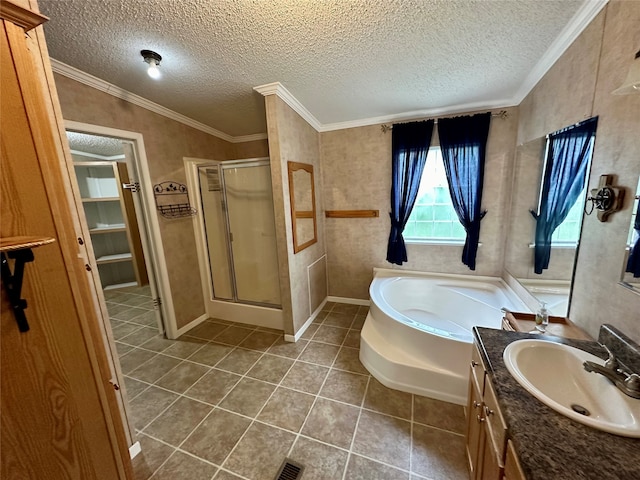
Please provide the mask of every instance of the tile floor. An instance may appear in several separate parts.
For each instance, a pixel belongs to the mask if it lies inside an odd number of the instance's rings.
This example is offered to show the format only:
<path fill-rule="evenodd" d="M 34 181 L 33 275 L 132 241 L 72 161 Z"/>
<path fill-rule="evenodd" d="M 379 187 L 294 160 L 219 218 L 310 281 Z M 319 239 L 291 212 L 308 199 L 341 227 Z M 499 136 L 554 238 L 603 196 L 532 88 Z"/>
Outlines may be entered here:
<path fill-rule="evenodd" d="M 277 331 L 212 319 L 206 321 L 175 341 L 158 337 L 147 289 L 131 288 L 105 292 L 134 422 L 143 451 L 133 460 L 137 480 L 192 480 L 273 480 L 285 456 L 305 465 L 304 480 L 416 480 L 421 479 L 444 480 L 466 479 L 468 475 L 464 455 L 464 416 L 462 407 L 389 389 L 370 376 L 358 359 L 359 336 L 366 314 L 366 307 L 329 303 L 297 343 L 286 343 Z"/>

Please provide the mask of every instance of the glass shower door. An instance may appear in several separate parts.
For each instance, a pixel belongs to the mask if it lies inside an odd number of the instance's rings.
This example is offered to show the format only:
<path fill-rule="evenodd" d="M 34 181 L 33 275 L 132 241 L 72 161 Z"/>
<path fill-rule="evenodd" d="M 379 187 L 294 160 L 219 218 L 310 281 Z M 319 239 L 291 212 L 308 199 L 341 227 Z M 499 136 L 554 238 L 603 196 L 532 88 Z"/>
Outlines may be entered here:
<path fill-rule="evenodd" d="M 270 305 L 280 305 L 280 292 L 275 230 L 270 169 L 268 162 L 239 165 L 222 166 L 231 250 L 232 267 L 234 275 L 237 301 L 241 302 Z"/>
<path fill-rule="evenodd" d="M 202 217 L 204 224 L 213 299 L 268 306 L 280 306 L 280 292 L 270 169 L 269 160 L 249 160 L 245 161 L 218 162 L 198 167 L 200 188 Z"/>

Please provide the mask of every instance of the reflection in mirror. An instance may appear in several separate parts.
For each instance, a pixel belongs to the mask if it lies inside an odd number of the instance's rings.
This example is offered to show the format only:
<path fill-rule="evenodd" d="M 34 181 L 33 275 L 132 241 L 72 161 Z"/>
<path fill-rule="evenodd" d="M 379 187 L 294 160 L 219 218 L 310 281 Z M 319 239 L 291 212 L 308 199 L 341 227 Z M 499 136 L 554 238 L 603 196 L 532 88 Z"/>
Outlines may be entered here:
<path fill-rule="evenodd" d="M 626 286 L 633 289 L 640 294 L 640 179 L 635 193 L 626 250 L 625 260 L 623 266 L 622 283 Z"/>
<path fill-rule="evenodd" d="M 536 220 L 530 212 L 540 213 L 541 189 L 547 163 L 548 147 L 547 137 L 542 137 L 516 147 L 510 221 L 505 257 L 505 269 L 515 278 L 540 302 L 545 302 L 551 315 L 566 316 L 568 311 L 570 292 L 577 246 L 579 242 L 585 200 L 587 193 L 587 180 L 589 176 L 591 149 L 584 174 L 578 180 L 579 185 L 583 186 L 575 202 L 568 211 L 565 218 L 553 232 L 551 239 L 551 255 L 548 267 L 540 273 L 535 273 L 534 253 L 536 230 Z"/>
<path fill-rule="evenodd" d="M 317 242 L 317 235 L 313 165 L 294 162 L 288 162 L 288 176 L 291 210 L 292 227 L 294 254 Z"/>

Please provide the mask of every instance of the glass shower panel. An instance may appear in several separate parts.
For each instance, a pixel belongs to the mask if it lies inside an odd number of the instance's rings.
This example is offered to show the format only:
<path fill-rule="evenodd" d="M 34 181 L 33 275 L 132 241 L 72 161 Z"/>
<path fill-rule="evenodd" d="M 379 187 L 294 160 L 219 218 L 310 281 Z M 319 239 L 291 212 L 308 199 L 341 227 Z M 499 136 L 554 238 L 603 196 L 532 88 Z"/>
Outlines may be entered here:
<path fill-rule="evenodd" d="M 218 299 L 233 300 L 234 296 L 230 266 L 230 254 L 227 239 L 227 228 L 222 185 L 218 166 L 199 167 L 199 179 L 202 204 L 202 213 L 204 218 L 206 241 L 210 259 L 209 264 L 213 286 L 213 296 Z"/>
<path fill-rule="evenodd" d="M 237 167 L 222 167 L 226 197 L 232 254 L 232 261 L 235 277 L 237 301 L 245 302 L 274 305 L 280 305 L 280 295 L 278 267 L 270 169 L 269 164 Z"/>

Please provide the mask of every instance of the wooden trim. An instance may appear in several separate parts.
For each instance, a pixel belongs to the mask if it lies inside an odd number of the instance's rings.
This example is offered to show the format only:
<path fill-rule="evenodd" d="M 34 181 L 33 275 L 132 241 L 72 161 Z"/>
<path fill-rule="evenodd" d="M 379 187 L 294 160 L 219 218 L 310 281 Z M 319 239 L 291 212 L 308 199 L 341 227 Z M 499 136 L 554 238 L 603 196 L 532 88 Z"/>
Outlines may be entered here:
<path fill-rule="evenodd" d="M 37 12 L 25 8 L 10 0 L 0 0 L 0 18 L 10 22 L 22 28 L 26 32 L 48 21 L 49 18 Z"/>
<path fill-rule="evenodd" d="M 20 55 L 14 62 L 21 87 L 29 120 L 38 130 L 39 134 L 33 136 L 34 145 L 41 156 L 39 163 L 43 176 L 49 180 L 44 186 L 50 203 L 59 247 L 65 262 L 66 272 L 79 316 L 79 324 L 94 377 L 86 380 L 95 382 L 111 443 L 111 452 L 101 452 L 102 459 L 111 455 L 117 466 L 118 478 L 134 478 L 129 458 L 127 440 L 114 389 L 110 381 L 113 377 L 105 348 L 106 340 L 100 326 L 107 317 L 97 300 L 90 284 L 89 275 L 85 269 L 87 254 L 78 244 L 78 235 L 81 231 L 77 211 L 72 196 L 73 188 L 69 172 L 65 172 L 67 159 L 71 162 L 70 152 L 64 148 L 66 143 L 57 93 L 53 79 L 43 28 L 35 28 L 35 35 L 29 36 L 26 40 L 30 48 L 27 56 Z M 19 37 L 10 38 L 11 45 L 16 47 L 25 42 L 24 33 Z M 32 10 L 37 11 L 36 0 L 29 0 Z"/>
<path fill-rule="evenodd" d="M 379 210 L 325 210 L 325 218 L 372 218 L 379 217 Z"/>
<path fill-rule="evenodd" d="M 314 212 L 312 211 L 296 211 L 295 213 L 294 211 L 295 218 L 314 218 Z"/>
<path fill-rule="evenodd" d="M 128 238 L 134 265 L 134 272 L 139 286 L 147 285 L 149 283 L 138 225 L 132 191 L 121 186 L 125 183 L 129 183 L 130 179 L 126 164 L 122 162 L 115 162 L 115 167 L 114 171 L 116 177 L 126 229 L 126 233 Z"/>
<path fill-rule="evenodd" d="M 315 204 L 315 186 L 313 165 L 288 161 L 287 166 L 290 204 L 292 228 L 293 244 L 293 250 L 295 254 L 316 243 L 317 239 L 316 202 Z M 310 174 L 312 211 L 297 211 L 295 205 L 295 199 L 293 179 L 293 173 L 298 170 L 304 170 Z M 298 244 L 296 219 L 312 219 L 314 232 L 313 238 L 302 244 Z"/>

